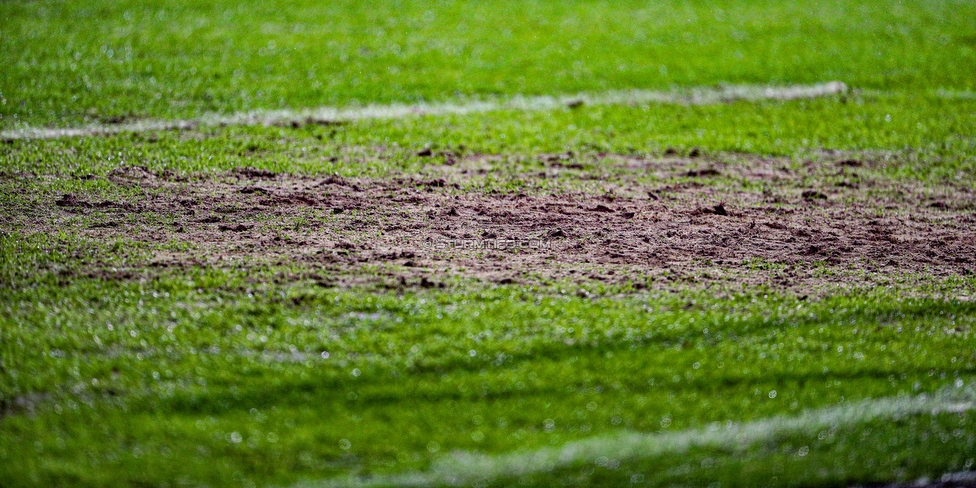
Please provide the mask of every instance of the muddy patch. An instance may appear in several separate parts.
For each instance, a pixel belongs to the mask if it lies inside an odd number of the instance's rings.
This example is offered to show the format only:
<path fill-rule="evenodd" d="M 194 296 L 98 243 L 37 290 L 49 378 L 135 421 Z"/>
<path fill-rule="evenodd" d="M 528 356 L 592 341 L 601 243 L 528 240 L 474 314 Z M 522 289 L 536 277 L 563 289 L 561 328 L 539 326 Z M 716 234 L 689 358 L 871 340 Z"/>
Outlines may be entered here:
<path fill-rule="evenodd" d="M 736 285 L 765 285 L 802 291 L 827 286 L 883 284 L 889 277 L 919 275 L 945 278 L 971 275 L 976 267 L 976 212 L 967 189 L 883 185 L 858 177 L 855 184 L 837 185 L 837 172 L 855 168 L 847 161 L 817 169 L 834 179 L 810 177 L 777 161 L 757 160 L 732 166 L 681 158 L 657 162 L 610 155 L 595 165 L 572 169 L 584 175 L 602 171 L 619 176 L 590 192 L 571 185 L 534 191 L 501 192 L 472 190 L 462 164 L 421 176 L 378 179 L 297 176 L 243 168 L 218 176 L 178 178 L 130 166 L 104 177 L 137 197 L 114 200 L 78 192 L 55 194 L 42 190 L 24 215 L 2 215 L 5 225 L 25 233 L 68 231 L 95 241 L 122 239 L 145 243 L 152 249 L 150 260 L 139 265 L 157 267 L 261 263 L 299 266 L 328 284 L 340 284 L 349 279 L 438 287 L 449 277 L 475 278 L 500 283 L 532 283 L 566 279 L 622 283 L 661 288 L 720 282 Z M 650 185 L 640 178 L 652 170 L 666 179 Z M 567 170 L 564 159 L 548 158 L 557 172 Z M 5 193 L 17 181 L 11 176 L 5 178 Z M 518 179 L 545 178 L 531 172 Z"/>

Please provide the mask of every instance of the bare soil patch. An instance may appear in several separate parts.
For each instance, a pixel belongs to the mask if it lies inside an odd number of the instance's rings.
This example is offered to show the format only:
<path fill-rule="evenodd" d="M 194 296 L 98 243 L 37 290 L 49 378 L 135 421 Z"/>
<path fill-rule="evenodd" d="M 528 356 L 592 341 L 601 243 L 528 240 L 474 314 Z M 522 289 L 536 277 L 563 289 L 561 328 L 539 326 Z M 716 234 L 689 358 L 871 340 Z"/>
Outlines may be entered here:
<path fill-rule="evenodd" d="M 573 171 L 573 180 L 605 178 L 598 191 L 547 187 L 544 191 L 494 193 L 461 188 L 485 171 L 469 171 L 471 164 L 482 164 L 484 158 L 434 169 L 420 178 L 352 179 L 279 174 L 246 168 L 218 176 L 179 178 L 134 167 L 120 169 L 105 178 L 141 196 L 119 201 L 79 193 L 41 194 L 26 215 L 3 215 L 4 225 L 29 233 L 69 230 L 91 240 L 108 241 L 119 238 L 150 244 L 152 258 L 141 266 L 221 265 L 228 263 L 298 264 L 324 284 L 369 281 L 437 286 L 448 277 L 471 277 L 501 283 L 530 283 L 564 279 L 573 281 L 632 282 L 638 287 L 662 288 L 719 282 L 743 286 L 763 284 L 810 293 L 825 287 L 886 284 L 894 276 L 921 275 L 940 278 L 971 275 L 976 268 L 976 214 L 972 192 L 964 188 L 927 188 L 906 184 L 881 183 L 855 174 L 836 178 L 838 172 L 862 170 L 847 160 L 809 173 L 833 175 L 832 183 L 784 167 L 782 161 L 753 159 L 731 165 L 676 158 L 655 161 L 602 155 L 597 170 L 575 167 L 568 170 L 559 158 L 546 157 L 547 171 L 517 176 L 522 180 L 552 178 L 551 172 Z M 657 185 L 641 183 L 650 170 L 668 179 Z M 18 176 L 4 176 L 7 192 Z"/>

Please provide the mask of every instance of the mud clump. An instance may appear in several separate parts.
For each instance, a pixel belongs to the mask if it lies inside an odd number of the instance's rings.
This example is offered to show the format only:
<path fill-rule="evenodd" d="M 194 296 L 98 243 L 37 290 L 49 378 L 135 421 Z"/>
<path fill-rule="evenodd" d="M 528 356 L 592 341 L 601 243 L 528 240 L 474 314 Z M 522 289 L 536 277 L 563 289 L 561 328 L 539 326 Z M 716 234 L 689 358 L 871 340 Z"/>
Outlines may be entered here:
<path fill-rule="evenodd" d="M 814 190 L 807 190 L 803 191 L 801 195 L 803 199 L 808 201 L 819 200 L 827 200 L 828 196 L 821 192 Z"/>
<path fill-rule="evenodd" d="M 235 174 L 245 178 L 252 178 L 269 179 L 274 178 L 278 175 L 271 171 L 262 169 L 246 167 L 238 167 L 233 170 Z"/>
<path fill-rule="evenodd" d="M 241 232 L 249 230 L 254 227 L 252 225 L 240 224 L 230 224 L 228 225 L 219 225 L 218 230 L 222 231 Z"/>
<path fill-rule="evenodd" d="M 694 177 L 698 178 L 705 177 L 713 177 L 722 175 L 719 170 L 712 168 L 707 168 L 703 169 L 686 171 L 682 176 L 689 177 Z"/>
<path fill-rule="evenodd" d="M 730 214 L 726 209 L 723 203 L 718 204 L 713 206 L 709 208 L 703 209 L 702 210 L 703 213 L 712 214 L 720 216 L 729 216 Z"/>

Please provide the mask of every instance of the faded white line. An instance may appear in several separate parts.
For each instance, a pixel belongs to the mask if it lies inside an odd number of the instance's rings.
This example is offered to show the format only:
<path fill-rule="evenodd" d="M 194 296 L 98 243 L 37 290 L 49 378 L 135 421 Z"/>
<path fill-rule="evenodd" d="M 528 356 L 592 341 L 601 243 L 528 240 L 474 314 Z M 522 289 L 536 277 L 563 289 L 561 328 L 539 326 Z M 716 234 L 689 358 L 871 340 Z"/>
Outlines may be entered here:
<path fill-rule="evenodd" d="M 795 416 L 780 416 L 744 423 L 712 424 L 705 428 L 653 434 L 626 432 L 571 442 L 559 447 L 491 456 L 473 453 L 455 453 L 434 462 L 429 471 L 377 476 L 366 478 L 353 477 L 300 483 L 299 487 L 436 486 L 468 486 L 481 482 L 545 472 L 561 467 L 594 462 L 601 459 L 620 461 L 652 458 L 668 454 L 682 454 L 694 448 L 742 448 L 786 435 L 813 435 L 822 430 L 855 425 L 873 420 L 923 414 L 962 413 L 976 409 L 976 391 L 971 387 L 951 387 L 930 395 L 894 397 L 871 400 L 808 411 Z"/>
<path fill-rule="evenodd" d="M 536 111 L 559 109 L 579 105 L 628 105 L 653 103 L 687 105 L 703 105 L 739 101 L 790 100 L 822 97 L 847 92 L 847 86 L 839 80 L 821 84 L 780 86 L 736 85 L 668 91 L 629 90 L 556 96 L 519 96 L 505 98 L 424 104 L 406 104 L 372 105 L 348 108 L 324 107 L 301 110 L 260 110 L 227 115 L 211 114 L 188 120 L 143 120 L 131 123 L 111 124 L 98 124 L 72 128 L 44 128 L 26 127 L 0 132 L 0 139 L 42 139 L 91 136 L 109 134 L 166 130 L 184 130 L 200 126 L 301 124 L 308 122 L 338 122 L 371 119 L 388 119 L 427 115 L 458 115 L 505 110 Z"/>
<path fill-rule="evenodd" d="M 976 99 L 976 92 L 972 91 L 967 91 L 951 90 L 941 89 L 936 92 L 936 95 L 942 98 L 949 99 L 972 100 Z"/>

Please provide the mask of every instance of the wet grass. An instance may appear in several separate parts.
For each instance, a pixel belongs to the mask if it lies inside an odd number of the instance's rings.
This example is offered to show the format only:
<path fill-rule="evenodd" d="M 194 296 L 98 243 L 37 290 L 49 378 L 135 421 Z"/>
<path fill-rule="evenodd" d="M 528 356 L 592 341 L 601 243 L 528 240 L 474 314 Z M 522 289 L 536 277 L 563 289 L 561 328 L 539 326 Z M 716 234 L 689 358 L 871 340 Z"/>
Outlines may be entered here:
<path fill-rule="evenodd" d="M 56 235 L 4 235 L 0 331 L 2 350 L 0 474 L 9 486 L 198 485 L 280 485 L 349 475 L 420 470 L 456 450 L 493 454 L 549 446 L 621 431 L 670 432 L 726 421 L 746 422 L 864 399 L 928 393 L 976 381 L 976 358 L 972 346 L 976 307 L 968 298 L 976 288 L 974 279 L 842 293 L 812 302 L 765 287 L 744 291 L 684 288 L 679 291 L 639 292 L 630 287 L 568 282 L 542 286 L 500 286 L 461 280 L 443 290 L 321 287 L 304 266 L 227 265 L 217 268 L 146 269 L 137 264 L 164 244 L 91 241 L 67 229 Z M 564 467 L 551 473 L 496 483 L 591 485 L 697 483 L 796 485 L 911 479 L 972 467 L 973 413 L 904 416 L 897 424 L 863 423 L 829 430 L 817 438 L 797 435 L 735 450 L 695 449 L 689 454 Z"/>
<path fill-rule="evenodd" d="M 692 107 L 662 105 L 589 107 L 537 113 L 505 112 L 459 116 L 413 117 L 389 121 L 364 121 L 330 126 L 310 125 L 298 128 L 260 127 L 211 128 L 189 131 L 9 142 L 0 157 L 4 170 L 76 175 L 103 174 L 125 164 L 138 164 L 157 171 L 197 172 L 247 166 L 278 171 L 337 174 L 348 176 L 381 176 L 421 170 L 427 165 L 444 163 L 443 152 L 455 155 L 495 155 L 528 158 L 544 153 L 660 155 L 669 149 L 688 155 L 696 148 L 705 155 L 737 153 L 792 157 L 831 164 L 846 159 L 860 159 L 896 177 L 960 183 L 976 179 L 976 100 L 948 100 L 933 96 L 907 98 L 853 94 L 849 96 L 807 101 L 747 103 Z M 424 148 L 430 148 L 435 157 L 416 156 Z"/>
<path fill-rule="evenodd" d="M 539 112 L 514 111 L 292 127 L 220 127 L 65 139 L 0 141 L 0 483 L 4 486 L 278 486 L 339 476 L 423 470 L 455 449 L 497 455 L 628 430 L 667 433 L 728 420 L 743 422 L 865 399 L 927 393 L 976 382 L 974 277 L 936 278 L 922 274 L 893 287 L 849 290 L 813 300 L 764 286 L 751 289 L 676 285 L 671 291 L 640 291 L 634 286 L 574 281 L 520 287 L 452 278 L 445 288 L 322 285 L 307 266 L 249 262 L 161 269 L 143 266 L 153 254 L 189 247 L 187 242 L 143 239 L 92 241 L 80 229 L 99 222 L 78 215 L 54 232 L 36 233 L 29 226 L 32 215 L 66 192 L 123 202 L 145 196 L 103 177 L 118 168 L 137 166 L 190 178 L 210 178 L 237 167 L 353 177 L 427 176 L 453 159 L 489 158 L 490 174 L 466 190 L 511 193 L 536 190 L 523 176 L 545 171 L 555 153 L 571 166 L 551 187 L 596 190 L 625 176 L 605 162 L 605 154 L 653 161 L 670 151 L 701 166 L 776 157 L 789 168 L 816 167 L 816 182 L 845 183 L 850 174 L 903 186 L 917 183 L 933 193 L 976 185 L 976 45 L 970 28 L 976 4 L 962 1 L 859 2 L 828 0 L 815 5 L 754 0 L 666 2 L 543 2 L 511 3 L 403 2 L 79 2 L 0 1 L 0 129 L 126 122 L 146 118 L 191 118 L 205 113 L 628 89 L 665 89 L 733 83 L 784 84 L 844 81 L 851 92 L 818 100 L 688 105 L 586 106 Z M 734 449 L 695 449 L 686 454 L 569 467 L 522 479 L 494 479 L 498 485 L 614 485 L 835 486 L 911 479 L 974 468 L 974 412 L 911 415 L 893 422 L 871 421 Z M 701 183 L 759 191 L 730 172 Z M 684 180 L 650 173 L 627 177 L 649 188 Z M 756 259 L 742 264 L 754 272 L 776 273 L 784 264 Z M 843 174 L 836 162 L 857 160 Z"/>
<path fill-rule="evenodd" d="M 943 414 L 930 417 L 875 420 L 852 427 L 823 429 L 813 435 L 784 435 L 764 445 L 729 448 L 696 448 L 680 454 L 659 456 L 634 462 L 623 462 L 609 458 L 557 470 L 544 476 L 524 476 L 514 479 L 510 477 L 486 486 L 551 486 L 555 483 L 564 486 L 684 485 L 689 486 L 850 486 L 853 482 L 867 485 L 888 483 L 893 475 L 938 481 L 943 473 L 959 465 L 971 467 L 976 461 L 970 454 L 976 445 L 964 434 L 973 418 L 952 414 Z"/>
<path fill-rule="evenodd" d="M 0 469 L 11 486 L 44 485 L 157 484 L 167 480 L 191 484 L 281 483 L 335 475 L 422 469 L 441 454 L 460 449 L 494 453 L 550 445 L 624 429 L 655 432 L 702 426 L 712 421 L 745 421 L 863 398 L 915 394 L 976 380 L 976 358 L 971 347 L 976 308 L 969 302 L 898 299 L 880 290 L 811 303 L 773 295 L 741 295 L 717 301 L 705 295 L 611 295 L 590 299 L 549 289 L 510 286 L 444 291 L 405 290 L 398 293 L 319 288 L 311 283 L 274 284 L 274 269 L 263 272 L 204 271 L 127 280 L 89 279 L 54 280 L 3 293 L 4 411 Z M 907 478 L 963 467 L 973 461 L 956 455 L 960 445 L 972 445 L 971 413 L 945 420 L 963 430 L 935 448 L 952 455 L 934 462 L 890 463 L 892 451 L 911 459 L 918 446 L 901 428 L 883 429 L 877 434 L 898 443 L 895 450 L 852 452 L 877 461 L 873 479 Z M 816 455 L 841 466 L 849 449 L 823 446 Z M 857 469 L 822 479 L 860 480 Z M 754 454 L 756 473 L 764 473 L 764 455 Z"/>
<path fill-rule="evenodd" d="M 455 449 L 493 454 L 552 445 L 626 429 L 651 432 L 700 427 L 714 421 L 747 421 L 865 398 L 924 393 L 976 379 L 971 334 L 976 311 L 967 299 L 976 285 L 970 277 L 939 283 L 922 278 L 906 289 L 861 290 L 811 303 L 764 288 L 715 299 L 716 290 L 645 293 L 625 288 L 562 282 L 541 288 L 459 282 L 440 292 L 408 287 L 395 292 L 375 287 L 323 288 L 306 279 L 309 269 L 231 265 L 215 270 L 190 267 L 177 272 L 139 268 L 146 257 L 180 243 L 90 242 L 68 224 L 55 235 L 31 234 L 29 228 L 7 229 L 3 237 L 2 342 L 0 476 L 12 486 L 67 485 L 279 485 L 346 475 L 420 470 Z M 526 140 L 479 142 L 473 128 L 492 120 L 541 131 L 552 118 L 562 125 L 589 119 L 594 133 L 601 115 L 643 110 L 586 107 L 548 117 L 512 114 L 296 128 L 226 128 L 203 134 L 187 133 L 14 142 L 4 156 L 6 175 L 3 197 L 8 220 L 66 192 L 123 201 L 142 197 L 129 188 L 88 176 L 135 164 L 192 177 L 242 166 L 301 172 L 380 176 L 423 173 L 447 156 L 417 157 L 416 147 L 500 154 L 491 191 L 522 191 L 507 184 L 548 165 Z M 766 447 L 732 451 L 696 450 L 687 456 L 570 468 L 506 483 L 601 485 L 611 483 L 841 484 L 914 478 L 972 467 L 972 413 L 913 417 L 896 424 L 866 424 L 838 430 L 828 439 L 772 439 Z M 970 178 L 968 153 L 934 146 L 928 151 L 868 151 L 877 141 L 860 145 L 861 176 L 908 182 L 919 176 L 935 189 L 946 183 L 963 184 Z M 602 169 L 593 147 L 566 142 L 545 149 L 575 152 L 563 162 L 584 165 L 565 182 Z M 724 132 L 738 131 L 732 107 L 715 107 Z M 817 102 L 734 107 L 757 112 L 839 102 Z M 826 168 L 851 154 L 809 156 Z M 463 128 L 434 139 L 444 121 Z M 718 176 L 705 184 L 738 185 L 733 176 Z M 705 154 L 703 165 L 713 158 L 735 160 L 735 153 Z M 390 140 L 402 141 L 397 149 L 371 150 Z M 897 298 L 899 293 L 950 299 Z M 674 183 L 648 175 L 646 184 Z M 793 166 L 805 160 L 798 154 L 783 164 Z M 316 163 L 339 154 L 332 167 Z"/>
<path fill-rule="evenodd" d="M 972 98 L 976 49 L 968 19 L 976 16 L 976 7 L 965 1 L 914 0 L 895 4 L 830 0 L 811 5 L 760 0 L 663 2 L 524 2 L 517 6 L 499 0 L 474 4 L 458 2 L 332 2 L 325 6 L 300 0 L 281 0 L 270 2 L 3 2 L 0 17 L 11 20 L 0 27 L 0 63 L 0 127 L 125 120 L 142 117 L 185 118 L 207 112 L 230 112 L 259 108 L 285 108 L 450 99 L 456 96 L 569 93 L 624 88 L 658 88 L 736 83 L 808 83 L 839 79 L 855 87 L 911 94 L 944 90 Z"/>

